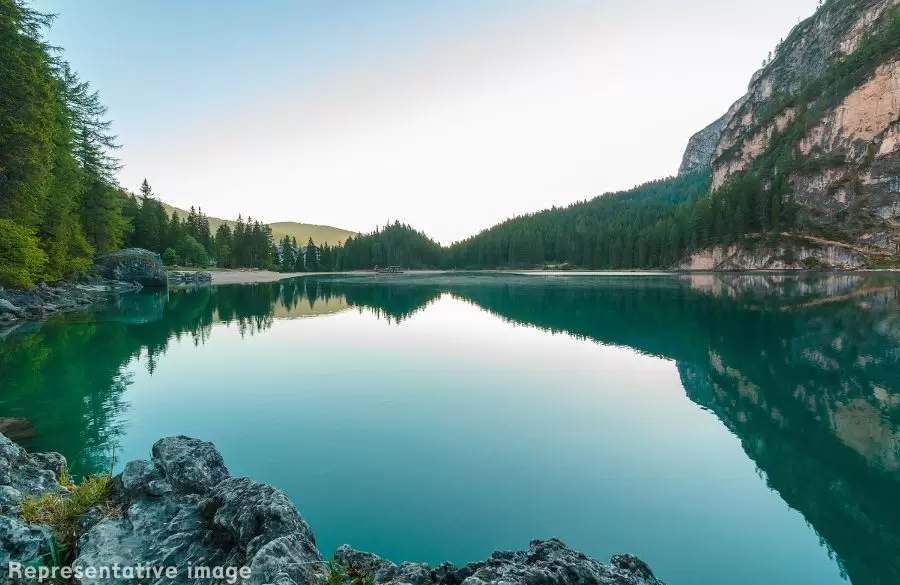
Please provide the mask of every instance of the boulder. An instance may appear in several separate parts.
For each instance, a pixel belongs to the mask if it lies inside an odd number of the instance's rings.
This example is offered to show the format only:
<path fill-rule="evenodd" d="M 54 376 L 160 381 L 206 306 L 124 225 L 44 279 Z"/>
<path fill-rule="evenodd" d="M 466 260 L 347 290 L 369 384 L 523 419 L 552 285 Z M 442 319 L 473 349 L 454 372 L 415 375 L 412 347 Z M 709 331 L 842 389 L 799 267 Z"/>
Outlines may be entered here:
<path fill-rule="evenodd" d="M 220 454 L 211 443 L 185 437 L 172 437 L 157 442 L 152 448 L 152 460 L 130 462 L 115 480 L 117 494 L 125 507 L 122 517 L 98 518 L 79 537 L 79 555 L 74 564 L 83 567 L 149 563 L 153 566 L 180 566 L 181 572 L 173 583 L 196 582 L 186 576 L 186 568 L 201 566 L 248 567 L 251 576 L 241 582 L 251 585 L 274 583 L 289 585 L 314 585 L 318 583 L 314 569 L 322 561 L 312 531 L 285 494 L 273 487 L 245 478 L 231 478 Z M 127 580 L 101 580 L 105 585 L 126 584 Z M 83 579 L 82 584 L 101 584 L 100 580 Z"/>
<path fill-rule="evenodd" d="M 95 267 L 98 274 L 104 278 L 121 281 L 134 282 L 149 288 L 165 288 L 167 284 L 166 270 L 159 255 L 144 249 L 132 248 L 117 251 L 96 257 Z"/>

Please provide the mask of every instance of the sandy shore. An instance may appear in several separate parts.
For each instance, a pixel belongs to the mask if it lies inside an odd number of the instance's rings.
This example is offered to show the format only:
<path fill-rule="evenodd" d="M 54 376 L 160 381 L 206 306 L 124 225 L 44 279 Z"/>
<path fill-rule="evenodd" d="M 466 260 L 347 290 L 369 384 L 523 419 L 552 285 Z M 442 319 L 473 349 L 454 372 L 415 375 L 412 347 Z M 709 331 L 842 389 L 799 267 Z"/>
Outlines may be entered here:
<path fill-rule="evenodd" d="M 284 279 L 307 275 L 311 273 L 286 273 L 267 271 L 218 271 L 212 273 L 212 284 L 238 284 L 261 283 L 278 281 Z"/>
<path fill-rule="evenodd" d="M 212 283 L 221 285 L 228 284 L 244 284 L 274 282 L 279 280 L 305 276 L 337 275 L 344 276 L 359 276 L 376 277 L 375 273 L 369 269 L 360 271 L 338 272 L 320 272 L 286 273 L 267 271 L 218 271 L 212 272 Z M 391 275 L 390 278 L 398 278 L 416 276 L 431 276 L 444 274 L 448 271 L 436 270 L 419 270 L 417 271 L 407 271 L 403 274 Z"/>

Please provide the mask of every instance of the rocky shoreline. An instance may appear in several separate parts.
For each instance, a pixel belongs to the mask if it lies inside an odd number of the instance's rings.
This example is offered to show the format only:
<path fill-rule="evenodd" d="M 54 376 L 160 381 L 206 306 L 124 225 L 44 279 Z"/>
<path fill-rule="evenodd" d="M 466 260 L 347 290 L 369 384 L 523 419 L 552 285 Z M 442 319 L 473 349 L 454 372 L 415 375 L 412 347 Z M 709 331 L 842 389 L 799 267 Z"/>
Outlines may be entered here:
<path fill-rule="evenodd" d="M 66 282 L 51 284 L 42 283 L 30 290 L 9 290 L 0 288 L 0 328 L 13 325 L 23 321 L 38 320 L 60 313 L 86 308 L 96 303 L 106 301 L 110 295 L 132 292 L 142 289 L 140 285 L 135 283 L 97 278 L 78 283 Z"/>
<path fill-rule="evenodd" d="M 82 576 L 74 581 L 86 585 L 138 583 L 167 584 L 207 583 L 296 585 L 382 583 L 418 585 L 472 585 L 497 584 L 558 585 L 569 584 L 620 585 L 664 585 L 640 559 L 630 555 L 616 555 L 605 565 L 555 539 L 531 541 L 528 551 L 497 551 L 485 560 L 458 567 L 446 562 L 432 568 L 426 564 L 405 562 L 399 565 L 345 545 L 339 548 L 328 565 L 317 547 L 314 533 L 285 494 L 272 486 L 232 476 L 213 444 L 184 436 L 159 440 L 153 447 L 151 460 L 129 462 L 122 473 L 113 479 L 113 505 L 119 512 L 112 514 L 93 509 L 84 516 L 71 567 Z M 15 583 L 9 571 L 10 562 L 43 564 L 50 551 L 51 531 L 47 526 L 26 524 L 19 512 L 25 493 L 34 496 L 66 490 L 57 483 L 57 476 L 67 463 L 60 454 L 31 454 L 0 434 L 0 584 Z M 90 578 L 88 569 L 114 566 L 177 567 L 178 575 L 140 578 Z M 187 567 L 217 567 L 246 568 L 238 577 L 204 578 L 189 574 Z M 332 569 L 336 566 L 344 569 L 336 578 Z"/>

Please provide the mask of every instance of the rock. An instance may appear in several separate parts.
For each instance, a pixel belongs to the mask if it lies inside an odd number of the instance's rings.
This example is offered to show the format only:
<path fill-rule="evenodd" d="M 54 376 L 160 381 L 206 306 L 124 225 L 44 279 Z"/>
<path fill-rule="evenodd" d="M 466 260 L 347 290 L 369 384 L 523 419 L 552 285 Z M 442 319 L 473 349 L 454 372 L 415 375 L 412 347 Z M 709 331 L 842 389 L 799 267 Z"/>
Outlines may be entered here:
<path fill-rule="evenodd" d="M 156 288 L 165 288 L 167 285 L 166 270 L 158 254 L 139 248 L 121 250 L 100 256 L 95 261 L 95 268 L 98 274 L 105 278 L 122 281 L 135 282 L 145 287 Z"/>
<path fill-rule="evenodd" d="M 153 461 L 130 462 L 114 482 L 125 506 L 122 518 L 105 518 L 91 524 L 79 539 L 79 555 L 74 565 L 83 567 L 121 564 L 150 563 L 157 566 L 205 566 L 248 567 L 251 573 L 245 584 L 280 583 L 284 585 L 316 585 L 315 565 L 321 560 L 312 531 L 283 492 L 273 487 L 244 478 L 230 478 L 222 457 L 211 443 L 185 437 L 172 437 L 157 442 L 152 449 Z M 190 583 L 184 570 L 174 583 Z M 82 584 L 100 584 L 99 580 L 83 579 Z"/>
<path fill-rule="evenodd" d="M 13 508 L 18 506 L 22 503 L 23 494 L 18 490 L 9 486 L 0 486 L 0 511 Z"/>
<path fill-rule="evenodd" d="M 9 438 L 16 440 L 29 439 L 35 437 L 35 430 L 34 423 L 29 419 L 22 417 L 0 417 L 0 434 L 4 435 Z"/>
<path fill-rule="evenodd" d="M 569 584 L 617 585 L 664 585 L 643 561 L 631 555 L 616 555 L 607 566 L 571 548 L 558 539 L 531 541 L 528 551 L 496 551 L 485 561 L 475 562 L 458 569 L 446 562 L 433 570 L 426 564 L 404 563 L 399 567 L 374 555 L 357 551 L 345 545 L 336 550 L 335 558 L 347 563 L 352 563 L 373 574 L 378 582 L 390 582 L 397 585 L 467 585 L 498 584 L 556 585 Z"/>
<path fill-rule="evenodd" d="M 20 308 L 13 304 L 9 301 L 5 299 L 0 299 L 0 314 L 7 314 L 12 315 L 18 317 L 23 315 L 24 311 Z"/>
<path fill-rule="evenodd" d="M 59 453 L 49 453 L 29 454 L 22 448 L 0 433 L 0 486 L 9 486 L 25 494 L 39 496 L 47 493 L 65 491 L 58 483 L 59 474 L 63 471 L 68 473 L 65 459 Z"/>
<path fill-rule="evenodd" d="M 822 4 L 811 17 L 798 24 L 778 47 L 773 56 L 751 79 L 746 93 L 724 116 L 692 137 L 684 154 L 681 173 L 711 164 L 711 187 L 714 192 L 742 172 L 785 165 L 774 159 L 776 149 L 770 148 L 778 136 L 793 135 L 796 163 L 778 172 L 787 174 L 791 197 L 808 233 L 829 233 L 831 238 L 876 249 L 894 256 L 900 253 L 900 129 L 897 125 L 900 103 L 897 98 L 900 85 L 900 61 L 888 50 L 854 62 L 850 57 L 868 42 L 894 43 L 897 0 L 868 0 L 864 2 L 835 2 Z M 857 81 L 839 87 L 827 80 L 828 69 L 841 62 L 847 66 L 841 77 Z M 806 102 L 824 105 L 813 109 L 815 120 L 806 112 Z M 801 96 L 801 88 L 814 90 Z M 816 87 L 826 89 L 817 96 Z"/>
<path fill-rule="evenodd" d="M 6 583 L 11 582 L 7 573 L 10 561 L 22 563 L 42 563 L 44 555 L 48 552 L 48 547 L 53 533 L 46 527 L 38 525 L 30 525 L 16 518 L 7 516 L 0 516 L 0 583 Z"/>
<path fill-rule="evenodd" d="M 168 280 L 169 284 L 202 284 L 211 283 L 212 279 L 212 275 L 210 272 L 202 271 L 176 271 L 168 273 Z"/>
<path fill-rule="evenodd" d="M 812 241 L 807 242 L 802 239 L 780 238 L 774 242 L 766 241 L 748 241 L 727 246 L 720 245 L 695 252 L 674 267 L 679 270 L 698 271 L 806 270 L 818 269 L 835 270 L 853 270 L 865 267 L 870 260 L 859 251 L 838 243 L 822 244 Z"/>
<path fill-rule="evenodd" d="M 161 439 L 152 448 L 153 459 L 174 488 L 193 493 L 204 493 L 228 477 L 229 473 L 220 454 L 211 443 L 183 436 Z"/>
<path fill-rule="evenodd" d="M 317 585 L 321 582 L 317 570 L 324 564 L 311 529 L 283 491 L 247 478 L 231 478 L 220 454 L 211 443 L 181 436 L 159 440 L 152 448 L 152 461 L 131 461 L 114 481 L 114 496 L 123 509 L 123 516 L 105 516 L 98 508 L 85 514 L 73 568 L 79 569 L 144 565 L 179 568 L 176 579 L 153 578 L 138 582 L 172 585 L 226 582 L 222 579 L 188 578 L 187 567 L 224 567 L 249 572 L 234 582 L 244 585 Z M 433 569 L 426 564 L 405 562 L 398 566 L 371 553 L 357 551 L 345 545 L 339 548 L 334 557 L 375 576 L 377 582 L 416 585 L 473 585 L 492 584 L 563 585 L 663 585 L 643 562 L 630 555 L 615 556 L 607 566 L 554 540 L 532 542 L 527 552 L 495 552 L 489 559 L 457 568 L 446 562 Z M 0 585 L 11 583 L 5 572 L 8 561 L 42 562 L 52 532 L 46 527 L 28 525 L 13 515 L 24 491 L 56 490 L 53 467 L 66 464 L 59 454 L 29 454 L 0 434 Z M 124 574 L 119 579 L 82 578 L 79 585 L 134 585 Z"/>

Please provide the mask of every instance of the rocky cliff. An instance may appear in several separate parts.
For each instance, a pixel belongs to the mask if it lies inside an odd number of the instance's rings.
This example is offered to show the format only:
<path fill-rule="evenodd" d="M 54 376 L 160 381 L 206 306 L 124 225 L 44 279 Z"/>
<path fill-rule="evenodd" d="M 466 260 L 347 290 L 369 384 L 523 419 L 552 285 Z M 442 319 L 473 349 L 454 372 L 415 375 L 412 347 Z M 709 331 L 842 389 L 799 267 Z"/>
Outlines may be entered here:
<path fill-rule="evenodd" d="M 434 568 L 418 563 L 396 564 L 343 545 L 328 564 L 317 548 L 313 531 L 281 490 L 246 478 L 231 477 L 220 454 L 212 444 L 187 437 L 173 437 L 158 441 L 153 447 L 151 460 L 130 462 L 114 480 L 111 507 L 89 511 L 83 519 L 71 567 L 81 585 L 135 583 L 134 573 L 129 578 L 124 569 L 149 571 L 135 582 L 158 584 L 203 584 L 354 585 L 384 583 L 419 585 L 469 585 L 500 584 L 557 585 L 570 584 L 619 585 L 663 585 L 643 562 L 630 555 L 615 555 L 609 564 L 602 564 L 556 540 L 532 541 L 527 552 L 496 552 L 488 559 L 458 568 L 446 562 Z M 25 493 L 37 496 L 50 492 L 67 492 L 56 481 L 67 462 L 58 454 L 30 454 L 0 434 L 0 584 L 37 582 L 11 574 L 10 562 L 48 566 L 53 555 L 51 530 L 46 526 L 27 524 L 19 515 Z M 197 568 L 224 568 L 221 576 L 204 577 Z M 110 579 L 99 570 L 119 567 Z M 178 572 L 174 576 L 164 574 L 170 568 Z"/>
<path fill-rule="evenodd" d="M 707 165 L 711 166 L 713 192 L 725 186 L 739 173 L 756 173 L 765 188 L 785 195 L 785 205 L 796 205 L 796 225 L 801 231 L 894 254 L 900 253 L 900 0 L 831 0 L 798 26 L 779 45 L 771 61 L 753 76 L 747 91 L 724 116 L 690 139 L 681 172 Z"/>

